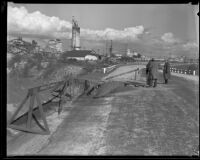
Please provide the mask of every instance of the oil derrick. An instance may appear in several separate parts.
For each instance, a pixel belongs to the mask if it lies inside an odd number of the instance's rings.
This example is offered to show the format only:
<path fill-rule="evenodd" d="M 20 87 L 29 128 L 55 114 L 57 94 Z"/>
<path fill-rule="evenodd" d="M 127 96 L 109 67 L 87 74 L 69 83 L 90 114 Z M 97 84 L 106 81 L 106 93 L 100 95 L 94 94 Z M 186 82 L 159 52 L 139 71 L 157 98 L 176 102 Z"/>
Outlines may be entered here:
<path fill-rule="evenodd" d="M 73 50 L 80 50 L 80 27 L 79 27 L 77 22 L 74 18 L 73 16 L 72 21 L 72 33 L 71 48 Z"/>

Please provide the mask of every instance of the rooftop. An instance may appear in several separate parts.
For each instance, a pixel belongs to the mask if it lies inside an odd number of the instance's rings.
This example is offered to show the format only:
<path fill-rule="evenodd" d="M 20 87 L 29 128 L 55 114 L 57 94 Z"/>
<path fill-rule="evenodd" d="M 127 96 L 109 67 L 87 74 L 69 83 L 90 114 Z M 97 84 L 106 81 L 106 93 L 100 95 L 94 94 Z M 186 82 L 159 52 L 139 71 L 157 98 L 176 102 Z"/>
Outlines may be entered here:
<path fill-rule="evenodd" d="M 92 50 L 71 50 L 73 51 L 68 51 L 64 52 L 64 57 L 85 57 L 87 55 L 99 56 L 100 55 L 96 54 L 96 52 Z"/>

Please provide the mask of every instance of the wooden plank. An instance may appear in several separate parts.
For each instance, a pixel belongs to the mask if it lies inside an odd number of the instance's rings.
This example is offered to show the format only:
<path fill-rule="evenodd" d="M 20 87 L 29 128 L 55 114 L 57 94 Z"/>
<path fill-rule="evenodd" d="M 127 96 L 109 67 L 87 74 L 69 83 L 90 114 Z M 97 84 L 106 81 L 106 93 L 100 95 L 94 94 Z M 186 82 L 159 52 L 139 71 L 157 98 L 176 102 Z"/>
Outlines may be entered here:
<path fill-rule="evenodd" d="M 31 124 L 32 114 L 34 103 L 35 96 L 32 92 L 30 100 L 30 104 L 29 108 L 28 115 L 27 128 L 31 128 Z"/>
<path fill-rule="evenodd" d="M 39 106 L 39 110 L 43 121 L 45 126 L 46 131 L 49 132 L 50 132 L 49 129 L 46 119 L 46 116 L 43 110 L 43 109 L 39 96 L 37 91 L 35 94 L 35 95 L 37 102 Z"/>
<path fill-rule="evenodd" d="M 87 95 L 91 93 L 97 85 L 96 84 L 91 86 L 90 85 L 89 89 L 88 89 L 83 93 Z"/>
<path fill-rule="evenodd" d="M 19 106 L 18 108 L 13 115 L 10 120 L 8 124 L 11 124 L 16 116 L 18 114 L 20 110 L 23 106 L 29 97 L 29 91 L 26 96 L 22 102 Z"/>
<path fill-rule="evenodd" d="M 51 132 L 47 131 L 38 131 L 34 130 L 19 126 L 13 125 L 12 124 L 8 126 L 10 127 L 10 128 L 18 130 L 27 132 L 31 133 L 40 134 L 47 135 Z"/>
<path fill-rule="evenodd" d="M 60 81 L 62 82 L 53 82 L 51 85 L 50 83 L 48 87 L 48 84 L 43 86 L 40 86 L 39 90 L 38 91 L 40 92 L 51 89 L 53 90 L 54 90 L 60 86 L 58 85 L 60 85 L 65 81 Z M 35 88 L 37 88 L 36 86 Z M 54 89 L 52 89 L 52 88 L 53 88 Z"/>
<path fill-rule="evenodd" d="M 100 89 L 99 87 L 96 93 L 93 97 L 96 98 L 105 96 L 114 90 L 119 87 L 124 86 L 123 82 L 111 81 L 106 83 L 105 83 L 100 86 Z"/>
<path fill-rule="evenodd" d="M 38 126 L 43 130 L 45 131 L 45 129 L 39 122 L 34 114 L 32 114 L 33 118 Z"/>
<path fill-rule="evenodd" d="M 137 73 L 138 71 L 135 71 L 135 79 L 136 81 Z"/>
<path fill-rule="evenodd" d="M 134 70 L 133 70 L 123 73 L 111 76 L 106 78 L 105 80 L 107 80 L 120 76 L 134 72 L 135 72 L 140 69 L 136 69 Z"/>
<path fill-rule="evenodd" d="M 58 113 L 59 115 L 62 110 L 61 100 L 62 96 L 65 91 L 66 87 L 66 83 L 68 82 L 65 82 L 61 91 L 59 95 L 59 99 L 60 97 L 59 104 Z"/>
<path fill-rule="evenodd" d="M 125 83 L 125 85 L 131 85 L 144 86 L 142 87 L 147 86 L 145 82 L 135 81 L 128 81 L 123 83 Z"/>

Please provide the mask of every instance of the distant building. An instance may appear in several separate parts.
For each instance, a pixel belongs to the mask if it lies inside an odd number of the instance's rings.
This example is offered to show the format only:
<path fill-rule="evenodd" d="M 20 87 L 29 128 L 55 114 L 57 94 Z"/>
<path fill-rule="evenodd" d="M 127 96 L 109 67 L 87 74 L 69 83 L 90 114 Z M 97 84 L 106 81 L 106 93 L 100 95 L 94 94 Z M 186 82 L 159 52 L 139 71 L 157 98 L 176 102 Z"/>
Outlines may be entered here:
<path fill-rule="evenodd" d="M 17 39 L 13 39 L 8 41 L 7 46 L 7 50 L 8 52 L 17 54 L 22 55 L 30 53 L 30 51 L 33 51 L 35 46 L 32 45 L 32 43 L 24 41 L 22 38 L 23 37 L 18 37 Z"/>
<path fill-rule="evenodd" d="M 116 57 L 122 57 L 122 54 L 115 54 Z"/>
<path fill-rule="evenodd" d="M 132 54 L 130 50 L 131 49 L 127 49 L 127 56 L 130 57 L 131 57 L 131 53 Z"/>
<path fill-rule="evenodd" d="M 86 60 L 91 60 L 93 61 L 101 59 L 101 56 L 96 54 L 93 50 L 74 50 L 70 51 L 67 51 L 63 53 L 63 58 L 66 59 L 74 59 L 83 61 Z"/>
<path fill-rule="evenodd" d="M 130 49 L 127 49 L 127 56 L 130 57 L 138 57 L 139 54 L 138 53 L 133 51 L 132 53 Z"/>
<path fill-rule="evenodd" d="M 10 40 L 9 42 L 8 40 L 8 44 L 19 45 L 21 45 L 26 46 L 24 45 L 28 46 L 31 46 L 32 44 L 23 40 L 22 37 L 18 37 L 18 38 Z"/>
<path fill-rule="evenodd" d="M 139 54 L 137 52 L 133 52 L 133 56 L 137 57 Z"/>
<path fill-rule="evenodd" d="M 60 39 L 56 39 L 54 40 L 49 40 L 47 45 L 45 49 L 45 51 L 50 52 L 62 52 L 63 51 L 62 47 L 62 43 Z"/>
<path fill-rule="evenodd" d="M 85 58 L 85 60 L 98 60 L 98 57 L 94 55 L 86 55 Z"/>
<path fill-rule="evenodd" d="M 165 61 L 165 59 L 163 58 L 154 58 L 154 60 L 159 61 Z"/>
<path fill-rule="evenodd" d="M 143 55 L 140 57 L 143 59 L 147 58 Z"/>

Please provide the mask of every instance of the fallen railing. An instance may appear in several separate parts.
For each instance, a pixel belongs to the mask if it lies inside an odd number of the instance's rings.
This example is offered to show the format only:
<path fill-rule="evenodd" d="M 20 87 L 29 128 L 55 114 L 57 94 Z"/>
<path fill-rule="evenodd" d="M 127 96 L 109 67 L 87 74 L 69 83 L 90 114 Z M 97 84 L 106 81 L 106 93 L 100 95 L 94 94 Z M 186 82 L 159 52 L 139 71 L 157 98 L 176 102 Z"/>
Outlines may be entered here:
<path fill-rule="evenodd" d="M 117 65 L 112 65 L 114 66 L 111 66 L 103 68 L 103 72 L 104 74 L 110 72 L 117 67 L 115 66 Z"/>
<path fill-rule="evenodd" d="M 137 77 L 137 76 L 139 72 L 139 68 L 135 69 L 124 73 L 119 74 L 105 78 L 105 80 L 107 80 L 117 77 L 127 74 L 134 72 L 135 72 L 135 78 L 134 78 L 136 81 Z"/>
<path fill-rule="evenodd" d="M 56 98 L 60 99 L 59 100 L 58 110 L 57 110 L 59 115 L 60 114 L 63 108 L 61 103 L 62 99 L 67 97 L 69 101 L 74 101 L 79 97 L 85 93 L 89 92 L 91 85 L 89 81 L 88 80 L 73 78 L 72 77 L 65 80 L 57 82 L 53 82 L 49 84 L 43 85 L 28 89 L 28 93 L 11 118 L 8 123 L 8 127 L 14 129 L 31 133 L 44 134 L 50 134 L 50 132 L 47 121 L 46 120 L 46 116 L 43 108 L 45 103 L 46 104 L 51 102 Z M 41 101 L 40 93 L 44 91 L 49 91 L 51 92 L 53 97 L 49 100 L 47 102 L 43 103 Z M 75 96 L 74 91 L 73 85 L 78 85 L 78 83 L 82 85 L 82 90 L 79 95 Z M 27 112 L 17 117 L 18 113 L 21 111 L 24 106 L 24 104 L 29 100 L 30 102 Z M 40 129 L 39 131 L 34 129 L 32 125 L 32 120 L 34 119 L 37 125 Z M 38 121 L 38 117 L 36 117 L 36 112 L 40 114 L 42 120 L 44 125 L 43 125 Z M 19 125 L 19 123 L 16 123 L 20 120 L 24 121 L 25 125 Z M 34 102 L 38 103 L 36 107 L 34 107 Z M 93 83 L 95 82 L 90 82 Z"/>
<path fill-rule="evenodd" d="M 134 72 L 139 72 L 139 68 L 135 69 L 128 72 L 105 78 L 104 80 L 94 79 L 89 78 L 82 76 L 84 77 L 71 77 L 71 76 L 62 81 L 57 82 L 53 82 L 49 84 L 43 85 L 28 89 L 28 92 L 26 96 L 13 115 L 8 123 L 8 127 L 14 129 L 26 132 L 40 134 L 50 134 L 50 132 L 46 118 L 46 115 L 43 108 L 45 104 L 52 102 L 55 98 L 59 98 L 58 109 L 57 111 L 59 115 L 61 113 L 63 109 L 63 104 L 62 106 L 61 101 L 65 98 L 73 102 L 74 101 L 83 95 L 91 95 L 97 89 L 102 88 L 108 88 L 106 85 L 111 86 L 112 81 L 111 79 L 115 77 Z M 40 93 L 44 91 L 50 91 L 53 96 L 53 97 L 44 103 L 41 102 L 41 100 Z M 29 99 L 30 101 L 30 105 L 29 103 L 28 111 L 24 114 L 18 117 L 17 116 L 19 112 L 23 107 L 24 105 L 28 100 Z M 145 84 L 137 81 L 128 81 L 126 82 L 121 82 L 125 86 L 129 84 L 134 85 L 145 86 Z M 44 125 L 41 124 L 36 116 L 36 112 L 38 112 L 41 116 Z M 92 96 L 95 97 L 99 97 L 110 92 L 110 90 L 106 91 L 108 92 L 101 93 L 103 94 L 98 93 Z M 36 130 L 32 124 L 32 120 L 36 120 L 35 121 L 40 130 Z M 80 89 L 77 94 L 74 89 L 75 87 L 73 86 L 78 86 L 79 84 L 81 89 Z M 25 125 L 20 125 L 16 122 L 21 118 Z M 37 106 L 38 107 L 34 107 L 34 104 L 36 100 Z M 135 80 L 136 80 L 137 73 L 136 75 L 135 73 Z M 108 84 L 105 83 L 110 83 Z"/>

